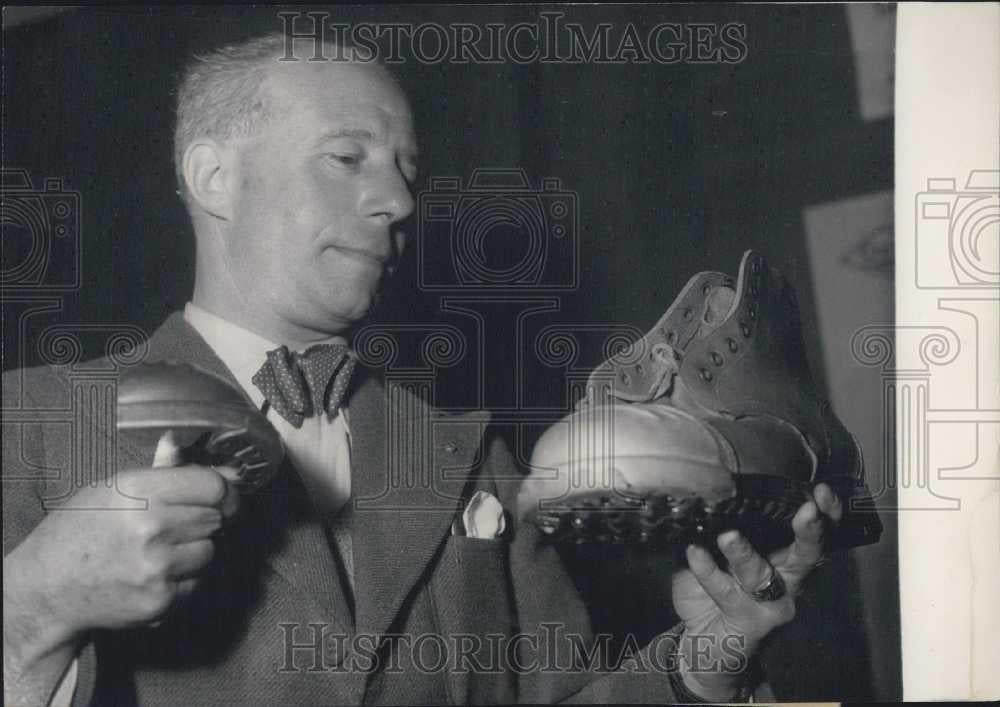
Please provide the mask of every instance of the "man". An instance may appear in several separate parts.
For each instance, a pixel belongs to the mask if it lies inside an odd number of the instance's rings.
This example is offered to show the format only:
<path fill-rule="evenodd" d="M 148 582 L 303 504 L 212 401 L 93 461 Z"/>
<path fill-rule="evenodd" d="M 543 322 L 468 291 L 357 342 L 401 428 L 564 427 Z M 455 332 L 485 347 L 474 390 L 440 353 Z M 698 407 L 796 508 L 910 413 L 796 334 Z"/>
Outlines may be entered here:
<path fill-rule="evenodd" d="M 4 636 L 5 701 L 12 706 L 70 699 L 79 704 L 270 704 L 656 701 L 742 699 L 757 686 L 746 664 L 769 631 L 793 618 L 795 592 L 819 558 L 824 524 L 840 519 L 839 501 L 822 484 L 794 518 L 795 543 L 766 560 L 734 531 L 718 538 L 730 569 L 724 573 L 704 548 L 688 547 L 689 570 L 677 574 L 670 590 L 683 625 L 668 631 L 617 672 L 602 673 L 579 659 L 594 655 L 586 611 L 553 551 L 526 525 L 485 539 L 453 531 L 478 500 L 510 506 L 513 490 L 496 480 L 513 476 L 513 462 L 501 444 L 483 436 L 484 417 L 442 417 L 405 393 L 389 395 L 379 376 L 341 355 L 346 338 L 367 315 L 405 247 L 398 225 L 412 211 L 417 149 L 410 109 L 399 87 L 382 67 L 367 62 L 281 62 L 285 37 L 276 34 L 217 51 L 191 66 L 179 91 L 175 157 L 182 196 L 192 217 L 198 250 L 193 300 L 152 335 L 148 360 L 186 360 L 221 375 L 243 390 L 281 434 L 289 455 L 283 471 L 265 491 L 239 499 L 227 482 L 230 470 L 183 464 L 167 436 L 150 458 L 121 445 L 115 483 L 66 488 L 70 473 L 53 482 L 36 469 L 67 469 L 66 440 L 58 429 L 25 434 L 17 456 L 4 459 L 5 477 L 39 476 L 37 483 L 5 482 Z M 305 369 L 322 354 L 325 378 L 309 416 L 287 409 L 277 388 L 283 366 Z M 65 405 L 66 384 L 57 368 L 18 372 L 17 391 L 32 408 Z M 430 465 L 387 442 L 430 429 Z M 392 466 L 432 483 L 394 490 L 390 503 L 383 502 Z M 463 662 L 428 671 L 426 648 L 459 649 Z M 757 591 L 783 580 L 788 592 L 768 598 Z M 142 508 L 122 509 L 122 498 L 149 500 Z M 713 668 L 693 671 L 697 653 Z M 677 661 L 681 672 L 660 669 Z"/>

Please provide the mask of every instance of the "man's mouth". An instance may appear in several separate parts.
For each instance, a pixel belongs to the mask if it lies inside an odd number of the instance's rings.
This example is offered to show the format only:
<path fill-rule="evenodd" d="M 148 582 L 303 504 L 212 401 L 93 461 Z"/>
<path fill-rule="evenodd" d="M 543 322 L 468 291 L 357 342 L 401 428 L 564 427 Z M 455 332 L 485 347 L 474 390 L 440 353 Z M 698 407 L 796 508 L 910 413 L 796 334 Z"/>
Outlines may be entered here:
<path fill-rule="evenodd" d="M 388 257 L 378 253 L 338 245 L 328 246 L 341 256 L 361 262 L 377 268 L 381 270 L 385 268 L 389 259 Z"/>

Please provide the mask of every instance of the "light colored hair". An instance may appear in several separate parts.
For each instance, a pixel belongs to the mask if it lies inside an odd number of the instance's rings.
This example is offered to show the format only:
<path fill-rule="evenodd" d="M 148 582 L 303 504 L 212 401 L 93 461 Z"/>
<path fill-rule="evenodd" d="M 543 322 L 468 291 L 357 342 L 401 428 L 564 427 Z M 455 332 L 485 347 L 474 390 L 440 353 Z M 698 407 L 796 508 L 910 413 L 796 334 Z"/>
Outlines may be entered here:
<path fill-rule="evenodd" d="M 286 35 L 276 32 L 222 47 L 206 54 L 194 56 L 184 71 L 177 90 L 176 123 L 174 138 L 174 167 L 182 198 L 187 201 L 187 189 L 183 174 L 184 152 L 195 139 L 207 137 L 221 143 L 254 136 L 275 114 L 276 109 L 264 83 L 269 71 L 286 52 Z M 344 56 L 370 62 L 371 54 L 345 44 Z M 327 47 L 334 50 L 326 54 L 332 56 L 338 47 L 333 41 L 324 41 Z"/>

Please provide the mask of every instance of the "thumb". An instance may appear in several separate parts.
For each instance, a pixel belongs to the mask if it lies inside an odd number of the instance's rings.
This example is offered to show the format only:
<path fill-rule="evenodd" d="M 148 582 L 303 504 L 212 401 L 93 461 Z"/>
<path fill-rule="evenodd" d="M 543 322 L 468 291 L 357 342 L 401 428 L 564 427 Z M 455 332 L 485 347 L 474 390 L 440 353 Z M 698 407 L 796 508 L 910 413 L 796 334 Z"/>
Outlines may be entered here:
<path fill-rule="evenodd" d="M 181 449 L 177 443 L 175 434 L 173 430 L 168 430 L 162 435 L 158 441 L 152 464 L 153 467 L 170 467 L 179 466 L 182 462 L 181 453 Z"/>

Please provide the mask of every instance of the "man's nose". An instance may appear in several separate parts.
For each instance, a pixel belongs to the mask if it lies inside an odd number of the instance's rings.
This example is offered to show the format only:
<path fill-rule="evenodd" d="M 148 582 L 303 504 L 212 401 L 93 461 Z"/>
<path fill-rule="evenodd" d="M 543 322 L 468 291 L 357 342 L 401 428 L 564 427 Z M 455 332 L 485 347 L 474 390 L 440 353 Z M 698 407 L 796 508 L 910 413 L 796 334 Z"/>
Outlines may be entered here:
<path fill-rule="evenodd" d="M 367 217 L 385 220 L 389 223 L 393 223 L 403 220 L 412 213 L 415 204 L 409 185 L 398 169 L 389 169 L 372 179 L 368 186 L 362 208 Z"/>

